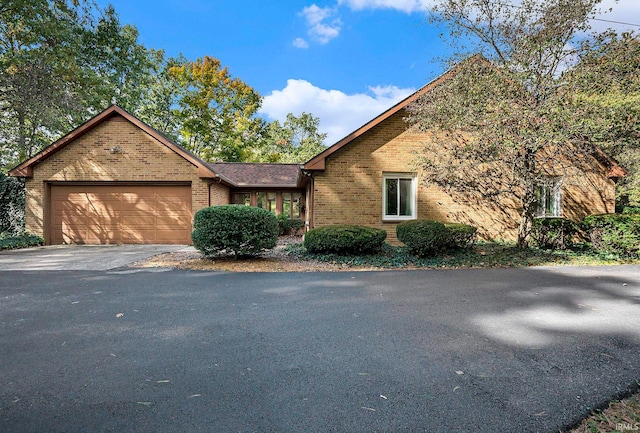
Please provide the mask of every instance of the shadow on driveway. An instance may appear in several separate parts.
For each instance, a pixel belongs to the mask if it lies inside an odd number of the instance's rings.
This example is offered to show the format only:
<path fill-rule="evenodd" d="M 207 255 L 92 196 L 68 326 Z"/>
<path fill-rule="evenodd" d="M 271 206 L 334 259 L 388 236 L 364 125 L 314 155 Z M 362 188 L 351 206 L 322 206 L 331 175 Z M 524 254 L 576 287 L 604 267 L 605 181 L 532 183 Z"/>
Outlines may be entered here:
<path fill-rule="evenodd" d="M 636 390 L 640 372 L 640 266 L 580 267 L 321 273 L 237 273 L 134 269 L 99 272 L 1 272 L 0 277 L 0 427 L 11 432 L 125 431 L 316 432 L 558 433 L 610 399 Z"/>

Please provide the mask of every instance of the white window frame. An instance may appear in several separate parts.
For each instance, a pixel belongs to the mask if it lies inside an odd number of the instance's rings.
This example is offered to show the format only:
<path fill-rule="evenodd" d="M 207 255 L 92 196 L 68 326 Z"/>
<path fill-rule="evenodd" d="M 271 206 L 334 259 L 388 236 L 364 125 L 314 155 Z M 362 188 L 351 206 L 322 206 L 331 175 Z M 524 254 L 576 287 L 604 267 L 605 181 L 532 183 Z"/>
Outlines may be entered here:
<path fill-rule="evenodd" d="M 537 201 L 535 215 L 537 218 L 558 217 L 562 216 L 562 177 L 549 177 L 542 180 L 536 187 L 536 195 L 539 197 Z M 552 201 L 551 206 L 548 206 L 548 200 Z M 551 207 L 551 211 L 547 212 L 547 207 Z"/>
<path fill-rule="evenodd" d="M 382 217 L 383 221 L 394 221 L 413 220 L 417 218 L 417 179 L 415 173 L 383 173 L 382 190 Z M 411 187 L 410 191 L 411 197 L 411 207 L 412 215 L 387 215 L 387 203 L 388 199 L 387 194 L 387 181 L 394 179 L 398 180 L 403 179 L 407 179 L 411 180 Z M 400 210 L 400 199 L 399 188 L 397 198 L 397 209 Z"/>

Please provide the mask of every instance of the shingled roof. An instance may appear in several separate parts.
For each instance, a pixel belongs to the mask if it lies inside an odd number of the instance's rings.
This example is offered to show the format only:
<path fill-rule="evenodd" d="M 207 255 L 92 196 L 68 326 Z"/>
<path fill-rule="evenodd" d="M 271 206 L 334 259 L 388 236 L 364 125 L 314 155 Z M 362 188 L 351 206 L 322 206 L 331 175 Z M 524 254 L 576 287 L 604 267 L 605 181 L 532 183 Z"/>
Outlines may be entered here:
<path fill-rule="evenodd" d="M 211 170 L 232 182 L 237 187 L 254 187 L 295 188 L 301 186 L 300 169 L 300 164 L 279 164 L 257 163 L 231 163 L 220 162 L 216 163 L 206 163 Z"/>

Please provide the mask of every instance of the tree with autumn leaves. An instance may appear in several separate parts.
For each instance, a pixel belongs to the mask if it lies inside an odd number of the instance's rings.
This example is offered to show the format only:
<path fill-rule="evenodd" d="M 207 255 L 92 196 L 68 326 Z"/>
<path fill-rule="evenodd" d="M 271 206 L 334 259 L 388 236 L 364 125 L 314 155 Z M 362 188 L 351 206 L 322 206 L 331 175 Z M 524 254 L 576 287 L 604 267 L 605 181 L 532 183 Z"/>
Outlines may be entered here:
<path fill-rule="evenodd" d="M 251 86 L 231 74 L 217 59 L 208 56 L 192 61 L 182 57 L 166 58 L 163 51 L 147 48 L 139 43 L 135 26 L 121 24 L 112 5 L 101 10 L 92 0 L 5 0 L 0 6 L 0 166 L 7 168 L 34 155 L 44 147 L 112 104 L 117 104 L 206 160 L 243 161 L 300 161 L 308 155 L 294 146 L 273 145 L 275 141 L 281 142 L 285 134 L 291 136 L 301 128 L 300 122 L 270 123 L 257 116 L 262 98 Z M 322 148 L 323 135 L 318 133 L 318 119 L 304 113 L 299 119 L 312 118 L 301 126 L 313 141 L 313 149 Z"/>
<path fill-rule="evenodd" d="M 600 0 L 522 0 L 516 3 L 487 0 L 437 0 L 432 15 L 432 22 L 449 30 L 443 34 L 453 43 L 455 54 L 450 60 L 454 70 L 443 82 L 421 96 L 410 108 L 408 119 L 414 126 L 431 135 L 418 161 L 425 183 L 436 185 L 463 200 L 478 202 L 482 206 L 515 207 L 519 209 L 518 246 L 527 247 L 538 204 L 540 186 L 559 176 L 567 181 L 573 167 L 583 165 L 582 173 L 589 169 L 590 156 L 602 149 L 636 168 L 639 154 L 638 100 L 640 93 L 638 78 L 638 37 L 632 34 L 618 35 L 614 32 L 596 33 L 591 31 L 592 20 L 598 17 Z M 633 173 L 623 185 L 639 200 L 637 174 Z"/>

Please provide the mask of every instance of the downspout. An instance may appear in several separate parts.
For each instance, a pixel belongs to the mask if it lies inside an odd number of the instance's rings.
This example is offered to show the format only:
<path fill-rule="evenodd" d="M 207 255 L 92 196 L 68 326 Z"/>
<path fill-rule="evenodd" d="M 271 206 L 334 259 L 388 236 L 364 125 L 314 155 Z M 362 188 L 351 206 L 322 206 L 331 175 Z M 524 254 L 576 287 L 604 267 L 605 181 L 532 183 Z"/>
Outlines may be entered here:
<path fill-rule="evenodd" d="M 307 213 L 307 230 L 314 228 L 314 193 L 315 189 L 314 180 L 315 180 L 312 173 L 307 173 L 310 179 L 309 186 L 308 203 L 307 208 L 308 212 Z"/>

